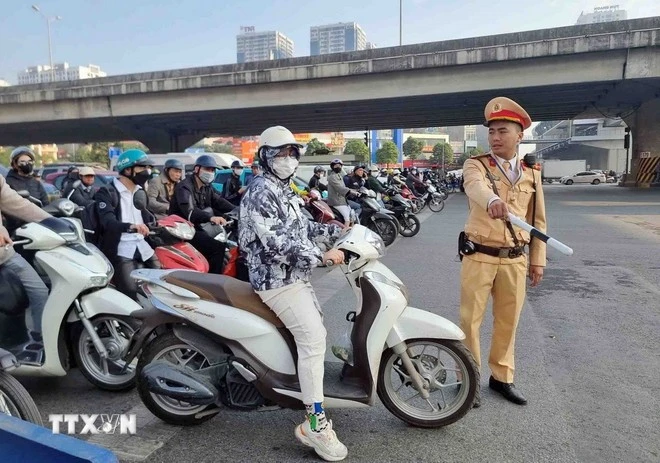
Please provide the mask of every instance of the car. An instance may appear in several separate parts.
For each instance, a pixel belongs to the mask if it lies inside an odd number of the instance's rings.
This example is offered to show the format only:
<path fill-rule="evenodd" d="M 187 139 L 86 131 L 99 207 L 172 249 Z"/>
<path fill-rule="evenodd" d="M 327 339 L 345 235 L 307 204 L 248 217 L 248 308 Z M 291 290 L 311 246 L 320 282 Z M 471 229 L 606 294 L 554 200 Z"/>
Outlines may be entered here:
<path fill-rule="evenodd" d="M 224 184 L 230 177 L 232 173 L 232 169 L 218 169 L 214 180 L 211 185 L 220 193 L 223 193 Z M 240 178 L 242 187 L 248 184 L 253 175 L 251 168 L 244 168 Z"/>
<path fill-rule="evenodd" d="M 47 193 L 49 202 L 51 203 L 61 197 L 61 194 L 59 190 L 53 185 L 46 182 L 42 180 L 41 182 L 43 185 Z"/>
<path fill-rule="evenodd" d="M 560 179 L 560 183 L 567 185 L 571 185 L 575 183 L 588 183 L 596 185 L 606 182 L 606 176 L 602 173 L 591 171 L 583 171 L 575 174 L 571 176 L 565 176 Z"/>
<path fill-rule="evenodd" d="M 44 164 L 41 170 L 42 178 L 45 178 L 52 174 L 57 173 L 67 172 L 69 168 L 73 166 L 78 167 L 82 167 L 88 165 L 93 168 L 102 170 L 105 168 L 100 165 L 96 164 L 91 165 L 81 162 L 70 162 L 68 163 L 52 163 Z"/>
<path fill-rule="evenodd" d="M 104 185 L 109 184 L 112 178 L 118 176 L 117 172 L 109 171 L 105 171 L 95 170 L 95 179 L 94 186 L 98 188 Z M 54 185 L 58 190 L 62 190 L 62 184 L 67 175 L 66 171 L 62 172 L 56 172 L 46 175 L 45 182 Z"/>

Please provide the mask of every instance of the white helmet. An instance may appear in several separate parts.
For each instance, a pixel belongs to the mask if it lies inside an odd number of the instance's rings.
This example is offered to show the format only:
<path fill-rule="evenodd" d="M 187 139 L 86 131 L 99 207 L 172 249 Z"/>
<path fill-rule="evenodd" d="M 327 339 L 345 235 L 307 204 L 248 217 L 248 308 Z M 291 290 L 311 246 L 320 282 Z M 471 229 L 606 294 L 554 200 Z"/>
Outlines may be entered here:
<path fill-rule="evenodd" d="M 277 148 L 289 145 L 297 146 L 298 148 L 302 148 L 303 144 L 298 143 L 291 131 L 282 126 L 275 126 L 267 129 L 260 135 L 260 141 L 259 150 L 263 147 Z"/>
<path fill-rule="evenodd" d="M 398 169 L 394 169 L 393 174 L 397 174 L 395 175 L 401 174 L 401 171 Z"/>

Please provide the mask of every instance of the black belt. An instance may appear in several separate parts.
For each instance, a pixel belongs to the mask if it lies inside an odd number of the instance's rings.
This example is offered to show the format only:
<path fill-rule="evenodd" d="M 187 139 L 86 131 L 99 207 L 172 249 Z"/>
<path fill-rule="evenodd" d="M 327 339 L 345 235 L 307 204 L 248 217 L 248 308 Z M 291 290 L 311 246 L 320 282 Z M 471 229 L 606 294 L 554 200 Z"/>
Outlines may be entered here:
<path fill-rule="evenodd" d="M 487 246 L 472 242 L 475 252 L 481 253 L 495 257 L 504 258 L 516 258 L 522 256 L 524 253 L 524 246 L 508 247 L 503 248 L 499 248 Z"/>

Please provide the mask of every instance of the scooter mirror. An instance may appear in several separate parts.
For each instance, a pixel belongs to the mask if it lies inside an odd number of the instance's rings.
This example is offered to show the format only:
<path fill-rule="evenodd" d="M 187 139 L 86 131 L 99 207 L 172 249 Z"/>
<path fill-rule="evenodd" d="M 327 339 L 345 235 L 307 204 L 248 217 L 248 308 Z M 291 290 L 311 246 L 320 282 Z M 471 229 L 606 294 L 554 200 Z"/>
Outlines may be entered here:
<path fill-rule="evenodd" d="M 17 193 L 20 196 L 26 199 L 27 199 L 30 197 L 30 193 L 26 190 L 18 190 Z"/>
<path fill-rule="evenodd" d="M 146 210 L 148 201 L 146 191 L 143 189 L 139 189 L 134 192 L 133 197 L 133 203 L 136 208 L 141 211 Z"/>
<path fill-rule="evenodd" d="M 82 184 L 81 180 L 75 180 L 71 185 L 71 189 L 66 198 L 66 199 L 70 199 L 76 189 Z"/>

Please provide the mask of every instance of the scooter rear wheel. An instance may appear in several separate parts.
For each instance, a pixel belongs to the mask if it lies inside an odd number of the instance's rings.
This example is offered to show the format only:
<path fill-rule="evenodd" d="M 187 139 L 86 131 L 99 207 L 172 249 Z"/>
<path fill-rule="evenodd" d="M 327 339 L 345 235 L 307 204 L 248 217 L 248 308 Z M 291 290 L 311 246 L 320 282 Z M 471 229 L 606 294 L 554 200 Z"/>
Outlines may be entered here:
<path fill-rule="evenodd" d="M 41 415 L 34 401 L 28 392 L 20 382 L 6 372 L 0 371 L 0 414 L 4 414 L 18 418 L 38 425 L 43 426 Z"/>
<path fill-rule="evenodd" d="M 188 426 L 200 424 L 212 418 L 220 411 L 216 405 L 195 405 L 151 392 L 148 388 L 146 382 L 141 377 L 142 369 L 150 363 L 157 360 L 164 360 L 189 368 L 193 371 L 209 366 L 209 361 L 202 353 L 179 339 L 170 331 L 157 337 L 144 348 L 137 365 L 137 389 L 143 403 L 154 415 L 166 422 L 175 425 L 184 425 Z"/>
<path fill-rule="evenodd" d="M 379 397 L 387 409 L 398 418 L 414 426 L 428 428 L 442 427 L 453 423 L 463 417 L 473 406 L 479 386 L 479 372 L 471 354 L 465 346 L 459 341 L 440 339 L 417 339 L 407 341 L 407 351 L 416 370 L 421 376 L 424 387 L 429 393 L 428 401 L 424 399 L 414 386 L 410 375 L 399 356 L 392 349 L 388 349 L 383 353 L 380 364 L 377 388 Z"/>
<path fill-rule="evenodd" d="M 412 237 L 419 233 L 421 226 L 419 219 L 415 216 L 411 214 L 407 216 L 403 216 L 399 218 L 400 228 L 400 234 L 405 237 Z"/>

